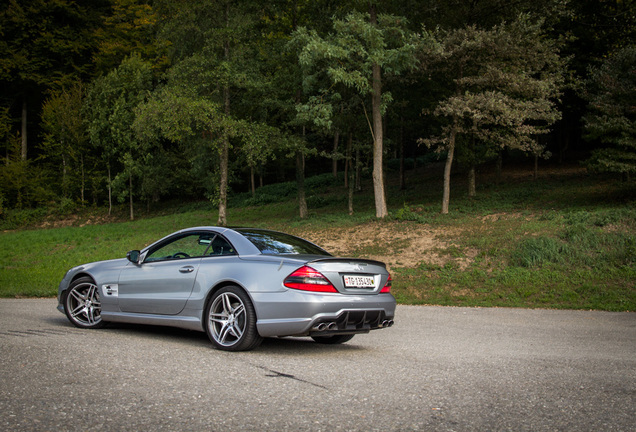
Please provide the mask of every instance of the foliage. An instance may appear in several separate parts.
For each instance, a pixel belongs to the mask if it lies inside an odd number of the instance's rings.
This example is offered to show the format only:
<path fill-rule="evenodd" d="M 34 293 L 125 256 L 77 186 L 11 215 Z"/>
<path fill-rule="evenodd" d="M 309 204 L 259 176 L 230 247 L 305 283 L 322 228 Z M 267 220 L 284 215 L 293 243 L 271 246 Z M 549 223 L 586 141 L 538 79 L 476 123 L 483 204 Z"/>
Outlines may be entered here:
<path fill-rule="evenodd" d="M 236 194 L 230 201 L 231 207 L 238 208 L 285 202 L 291 200 L 296 193 L 296 186 L 295 182 L 285 182 L 268 185 L 258 188 L 253 197 L 251 193 Z M 307 178 L 305 182 L 306 190 L 309 195 L 316 197 L 316 194 L 323 194 L 331 188 L 339 185 L 339 179 L 335 178 L 330 174 L 323 174 Z M 319 198 L 313 198 L 317 204 Z"/>
<path fill-rule="evenodd" d="M 415 64 L 414 54 L 416 43 L 414 35 L 410 35 L 405 27 L 406 18 L 382 14 L 378 16 L 378 25 L 374 26 L 370 23 L 368 14 L 352 12 L 343 19 L 334 19 L 333 24 L 334 33 L 326 38 L 320 37 L 316 31 L 301 27 L 294 36 L 294 44 L 300 45 L 299 62 L 306 69 L 305 88 L 312 89 L 316 78 L 315 73 L 324 71 L 333 83 L 353 88 L 362 96 L 372 94 L 372 67 L 375 62 L 388 74 L 399 74 Z M 386 104 L 391 98 L 390 94 L 385 94 L 383 110 L 386 110 Z"/>
<path fill-rule="evenodd" d="M 447 75 L 447 91 L 432 112 L 433 117 L 446 120 L 439 136 L 421 139 L 428 146 L 448 150 L 445 190 L 449 187 L 449 175 L 455 148 L 463 152 L 472 166 L 494 156 L 503 149 L 518 149 L 537 156 L 544 155 L 544 145 L 539 142 L 538 136 L 548 133 L 550 126 L 561 117 L 556 105 L 564 81 L 565 61 L 558 55 L 558 42 L 545 38 L 541 20 L 533 22 L 528 15 L 520 15 L 513 23 L 495 26 L 488 31 L 472 26 L 450 31 L 440 31 L 434 36 L 440 43 L 427 46 L 422 54 L 426 61 L 422 70 L 426 74 Z M 442 212 L 448 212 L 447 191 Z"/>
<path fill-rule="evenodd" d="M 81 107 L 83 102 L 84 90 L 79 82 L 69 88 L 52 92 L 51 96 L 46 100 L 43 106 L 42 121 L 44 132 L 42 147 L 42 152 L 48 163 L 52 172 L 57 172 L 61 166 L 62 170 L 59 188 L 62 192 L 62 196 L 66 198 L 71 197 L 71 188 L 75 198 L 84 198 L 85 171 L 85 159 L 88 152 L 88 136 L 85 123 L 81 113 Z"/>
<path fill-rule="evenodd" d="M 139 176 L 143 161 L 141 143 L 137 138 L 132 128 L 135 118 L 135 110 L 147 97 L 148 93 L 152 87 L 152 73 L 150 65 L 137 56 L 133 56 L 124 60 L 120 66 L 107 75 L 97 79 L 89 91 L 85 106 L 87 118 L 89 135 L 93 144 L 99 148 L 106 165 L 110 167 L 117 163 L 122 167 L 111 180 L 109 170 L 109 188 L 112 186 L 117 197 L 121 203 L 128 197 L 130 205 L 130 218 L 134 219 L 133 206 L 133 197 L 135 193 L 133 186 L 133 179 Z"/>
<path fill-rule="evenodd" d="M 391 93 L 382 90 L 382 75 L 396 75 L 414 66 L 417 61 L 413 54 L 416 46 L 416 36 L 408 31 L 405 18 L 384 14 L 377 14 L 375 3 L 370 3 L 368 14 L 351 12 L 343 19 L 333 19 L 334 32 L 324 39 L 316 31 L 303 28 L 297 29 L 291 42 L 299 47 L 299 63 L 305 69 L 304 90 L 315 87 L 316 75 L 324 72 L 332 86 L 340 85 L 354 90 L 357 97 L 370 96 L 372 118 L 368 117 L 364 102 L 362 104 L 373 142 L 373 178 L 377 218 L 385 218 L 388 213 L 384 188 L 383 159 L 384 145 L 382 116 L 386 110 L 387 105 L 392 99 Z M 330 116 L 334 111 L 328 103 L 322 103 L 326 95 L 331 101 L 341 99 L 340 94 L 324 88 L 319 90 L 320 98 L 311 97 L 308 105 L 298 107 L 298 111 L 317 115 L 314 121 L 317 126 L 329 128 L 332 123 L 324 116 Z"/>
<path fill-rule="evenodd" d="M 27 160 L 26 161 L 21 158 L 21 153 L 20 142 L 17 138 L 9 139 L 6 159 L 3 164 L 0 164 L 0 198 L 5 209 L 2 213 L 6 214 L 10 213 L 7 209 L 16 209 L 20 210 L 44 205 L 48 202 L 52 200 L 53 196 L 48 188 L 44 187 L 47 183 L 48 179 L 43 170 L 38 166 Z"/>
<path fill-rule="evenodd" d="M 159 17 L 157 12 L 152 6 L 150 1 L 144 0 L 111 0 L 111 13 L 104 18 L 103 24 L 95 32 L 95 37 L 98 42 L 97 50 L 95 54 L 95 68 L 103 73 L 107 73 L 118 66 L 127 57 L 137 55 L 147 61 L 152 62 L 155 69 L 162 69 L 166 66 L 168 61 L 166 56 L 167 44 L 155 37 Z"/>
<path fill-rule="evenodd" d="M 54 209 L 70 201 L 114 208 L 119 200 L 134 199 L 145 203 L 146 210 L 171 200 L 208 198 L 222 206 L 224 191 L 240 193 L 250 188 L 256 201 L 256 176 L 266 183 L 292 180 L 297 170 L 303 177 L 344 168 L 355 174 L 355 191 L 367 187 L 369 167 L 374 167 L 374 188 L 382 184 L 383 158 L 392 158 L 390 168 L 400 169 L 399 154 L 414 165 L 434 153 L 418 145 L 417 137 L 443 146 L 452 137 L 448 128 L 455 127 L 457 151 L 449 158 L 471 171 L 490 173 L 492 157 L 506 158 L 513 147 L 541 157 L 557 151 L 567 159 L 566 146 L 577 152 L 595 150 L 591 168 L 628 172 L 625 163 L 631 157 L 626 147 L 601 140 L 616 138 L 620 121 L 611 120 L 612 131 L 586 129 L 587 143 L 580 142 L 581 116 L 588 108 L 587 121 L 605 116 L 590 103 L 586 108 L 570 90 L 561 105 L 558 101 L 564 66 L 588 81 L 588 96 L 601 93 L 592 81 L 616 56 L 608 55 L 632 44 L 636 30 L 634 2 L 565 1 L 561 0 L 382 2 L 351 0 L 339 2 L 282 1 L 272 2 L 212 0 L 100 0 L 89 2 L 73 0 L 7 0 L 0 5 L 0 137 L 3 161 L 0 190 L 3 213 L 43 205 Z M 140 61 L 148 74 L 137 101 L 125 100 L 94 90 L 122 73 L 122 63 L 131 65 L 130 57 Z M 129 130 L 146 99 L 153 105 L 155 124 L 146 123 L 141 136 Z M 158 116 L 159 103 L 178 99 L 180 110 L 187 101 L 192 107 L 178 114 L 192 118 L 174 123 L 167 104 Z M 312 202 L 323 210 L 336 203 L 308 193 Z M 353 199 L 364 214 L 367 203 L 354 192 L 349 203 L 353 213 Z M 405 204 L 402 195 L 384 197 L 392 206 Z M 22 157 L 26 163 L 16 160 L 16 140 L 22 140 Z M 159 117 L 177 129 L 162 130 Z M 473 208 L 481 202 L 474 198 L 461 204 Z M 98 110 L 109 111 L 113 118 L 96 116 Z M 77 109 L 80 98 L 86 98 L 83 111 Z M 207 115 L 205 129 L 199 123 Z"/>
<path fill-rule="evenodd" d="M 146 142 L 154 142 L 158 143 L 167 140 L 177 143 L 188 157 L 189 165 L 188 169 L 194 179 L 201 179 L 197 186 L 206 190 L 207 197 L 214 197 L 217 183 L 212 176 L 216 171 L 213 161 L 217 160 L 213 156 L 218 153 L 219 138 L 227 129 L 233 127 L 226 117 L 222 116 L 218 105 L 207 98 L 178 93 L 178 89 L 166 87 L 154 92 L 148 101 L 138 107 L 137 116 L 133 127 L 139 137 Z"/>
<path fill-rule="evenodd" d="M 17 86 L 11 90 L 16 91 L 22 86 L 53 88 L 60 88 L 87 73 L 91 66 L 87 58 L 90 54 L 93 38 L 92 29 L 95 24 L 92 20 L 94 16 L 90 8 L 71 0 L 7 0 L 0 8 L 0 21 L 2 25 L 3 41 L 0 45 L 0 81 L 9 82 Z"/>
<path fill-rule="evenodd" d="M 595 150 L 587 164 L 591 169 L 602 172 L 610 172 L 626 174 L 636 173 L 636 109 L 633 104 L 636 99 L 636 46 L 630 46 L 620 50 L 604 61 L 600 67 L 591 69 L 584 94 L 589 103 L 589 112 L 584 118 L 587 140 L 598 141 L 605 146 Z"/>
<path fill-rule="evenodd" d="M 577 75 L 584 78 L 588 75 L 590 66 L 599 66 L 609 55 L 631 45 L 636 38 L 636 1 L 623 1 L 601 2 L 594 0 L 578 0 L 574 2 L 568 2 L 566 12 L 558 29 L 561 33 L 569 33 L 571 36 L 566 47 L 569 55 L 573 55 L 572 66 Z"/>
<path fill-rule="evenodd" d="M 560 116 L 555 104 L 564 82 L 564 61 L 558 56 L 558 43 L 545 38 L 541 21 L 533 22 L 526 15 L 522 15 L 511 24 L 502 24 L 487 31 L 471 27 L 437 35 L 442 42 L 441 51 L 429 53 L 433 56 L 432 63 L 439 62 L 446 72 L 457 71 L 453 77 L 455 94 L 440 102 L 435 111 L 435 115 L 450 118 L 455 117 L 459 119 L 458 132 L 473 135 L 480 141 L 495 148 L 514 148 L 541 154 L 534 137 L 547 132 L 547 127 L 555 122 Z"/>
<path fill-rule="evenodd" d="M 81 2 L 73 0 L 7 0 L 0 3 L 0 103 L 10 107 L 12 116 L 11 127 L 11 135 L 16 136 L 19 130 L 21 141 L 21 158 L 37 159 L 37 148 L 29 142 L 35 137 L 36 142 L 40 131 L 38 123 L 40 117 L 42 101 L 48 91 L 66 89 L 75 82 L 89 79 L 93 70 L 91 57 L 94 45 L 94 29 L 100 25 L 100 14 L 103 10 L 103 1 Z M 47 189 L 46 181 L 39 186 Z"/>
<path fill-rule="evenodd" d="M 425 223 L 426 221 L 425 217 L 412 209 L 411 207 L 405 203 L 403 207 L 399 209 L 394 213 L 393 218 L 398 221 L 412 221 L 416 222 Z"/>

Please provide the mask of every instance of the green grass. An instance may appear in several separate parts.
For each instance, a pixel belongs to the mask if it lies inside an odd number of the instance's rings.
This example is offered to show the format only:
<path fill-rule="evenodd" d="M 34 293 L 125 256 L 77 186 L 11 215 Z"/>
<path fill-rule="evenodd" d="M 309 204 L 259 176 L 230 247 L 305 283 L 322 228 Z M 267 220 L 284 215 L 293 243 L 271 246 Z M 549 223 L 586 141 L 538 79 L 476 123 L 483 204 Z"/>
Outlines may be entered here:
<path fill-rule="evenodd" d="M 383 224 L 399 232 L 404 224 L 418 224 L 434 228 L 445 246 L 436 251 L 445 264 L 433 264 L 424 260 L 415 266 L 393 266 L 393 292 L 400 303 L 472 306 L 589 309 L 616 311 L 636 311 L 636 189 L 633 183 L 621 183 L 612 178 L 591 177 L 580 173 L 555 173 L 532 182 L 529 177 L 497 183 L 482 179 L 477 197 L 467 197 L 461 176 L 454 179 L 450 215 L 439 214 L 441 197 L 439 173 L 424 169 L 410 173 L 409 188 L 399 191 L 390 175 L 387 193 L 391 215 Z M 0 222 L 5 228 L 0 237 L 0 297 L 54 296 L 60 279 L 68 268 L 85 262 L 122 257 L 131 249 L 138 249 L 171 232 L 184 227 L 216 224 L 217 212 L 210 203 L 174 204 L 140 214 L 140 219 L 134 222 L 116 221 L 82 226 L 86 221 L 105 218 L 102 209 L 80 211 L 67 227 L 40 228 L 70 216 L 66 214 L 56 216 L 45 210 L 29 211 L 25 227 L 13 229 L 20 217 L 13 213 Z M 347 215 L 346 191 L 339 181 L 324 174 L 307 180 L 310 217 L 298 219 L 293 183 L 265 186 L 254 197 L 248 193 L 231 196 L 228 217 L 230 225 L 265 227 L 300 234 L 313 230 L 328 230 L 338 237 L 340 230 L 375 222 L 372 190 L 367 180 L 363 192 L 355 193 L 355 215 Z M 355 252 L 356 256 L 396 253 L 408 246 L 408 241 L 387 239 L 385 243 L 366 246 Z M 126 216 L 126 209 L 119 209 L 120 219 Z"/>
<path fill-rule="evenodd" d="M 510 197 L 526 194 L 512 186 L 496 196 L 503 202 L 498 206 L 494 206 L 493 197 L 486 194 L 473 202 L 473 208 L 467 204 L 455 216 L 436 216 L 428 221 L 437 225 L 462 229 L 460 237 L 446 236 L 446 240 L 454 243 L 444 251 L 450 256 L 461 259 L 469 249 L 475 251 L 477 256 L 467 268 L 460 269 L 455 260 L 450 260 L 443 266 L 422 265 L 417 268 L 400 268 L 395 270 L 394 296 L 402 303 L 469 306 L 543 307 L 548 308 L 595 309 L 615 311 L 636 310 L 636 207 L 633 201 L 612 203 L 606 197 L 616 196 L 625 185 L 605 184 L 605 192 L 603 199 L 595 193 L 588 194 L 585 201 L 585 189 L 594 190 L 598 187 L 578 182 L 575 191 L 572 184 L 561 181 L 530 186 L 544 191 L 532 201 L 517 202 Z M 498 208 L 489 213 L 487 208 Z"/>

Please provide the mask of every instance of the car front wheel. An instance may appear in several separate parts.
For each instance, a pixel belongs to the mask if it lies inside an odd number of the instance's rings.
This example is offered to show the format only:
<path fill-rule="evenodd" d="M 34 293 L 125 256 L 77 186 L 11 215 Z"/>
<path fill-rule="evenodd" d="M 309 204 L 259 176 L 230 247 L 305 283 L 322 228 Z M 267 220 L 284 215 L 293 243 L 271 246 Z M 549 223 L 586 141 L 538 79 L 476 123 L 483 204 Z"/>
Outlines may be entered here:
<path fill-rule="evenodd" d="M 101 303 L 98 288 L 91 278 L 87 277 L 82 277 L 72 282 L 68 289 L 66 290 L 63 305 L 66 314 L 71 323 L 80 328 L 99 328 L 104 326 L 101 316 Z"/>
<path fill-rule="evenodd" d="M 221 289 L 214 294 L 207 305 L 205 316 L 205 330 L 210 340 L 216 348 L 228 351 L 246 351 L 255 348 L 262 342 L 262 338 L 258 333 L 256 327 L 256 314 L 252 303 L 248 295 L 240 288 L 233 286 L 229 286 Z"/>

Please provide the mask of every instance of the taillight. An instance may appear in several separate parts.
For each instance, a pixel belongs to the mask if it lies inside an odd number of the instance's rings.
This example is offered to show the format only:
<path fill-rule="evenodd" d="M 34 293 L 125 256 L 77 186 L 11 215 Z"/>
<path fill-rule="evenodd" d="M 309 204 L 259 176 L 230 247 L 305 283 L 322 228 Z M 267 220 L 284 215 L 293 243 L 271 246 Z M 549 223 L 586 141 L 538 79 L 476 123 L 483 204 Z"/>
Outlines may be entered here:
<path fill-rule="evenodd" d="M 291 273 L 284 281 L 284 286 L 289 288 L 307 291 L 322 292 L 338 292 L 335 288 L 328 280 L 328 279 L 319 272 L 308 266 L 304 266 Z"/>
<path fill-rule="evenodd" d="M 389 273 L 389 275 L 387 281 L 384 286 L 380 292 L 383 293 L 390 293 L 392 285 L 392 278 Z"/>

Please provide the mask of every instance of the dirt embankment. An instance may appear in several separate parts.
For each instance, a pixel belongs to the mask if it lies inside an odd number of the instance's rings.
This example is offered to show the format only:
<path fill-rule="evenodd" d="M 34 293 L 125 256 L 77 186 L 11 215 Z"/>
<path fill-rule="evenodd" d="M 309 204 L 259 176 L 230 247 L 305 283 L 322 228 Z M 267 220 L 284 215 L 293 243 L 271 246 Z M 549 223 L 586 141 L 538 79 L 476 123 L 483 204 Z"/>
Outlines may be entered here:
<path fill-rule="evenodd" d="M 449 233 L 441 229 L 423 225 L 400 222 L 379 222 L 377 223 L 368 223 L 348 228 L 316 230 L 307 230 L 300 235 L 319 245 L 335 256 L 361 257 L 373 259 L 384 262 L 391 268 L 400 267 L 415 267 L 422 263 L 442 265 L 452 258 L 444 251 L 452 244 L 442 238 L 448 238 Z"/>

